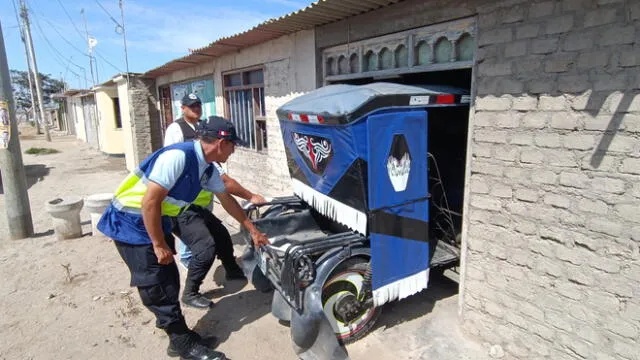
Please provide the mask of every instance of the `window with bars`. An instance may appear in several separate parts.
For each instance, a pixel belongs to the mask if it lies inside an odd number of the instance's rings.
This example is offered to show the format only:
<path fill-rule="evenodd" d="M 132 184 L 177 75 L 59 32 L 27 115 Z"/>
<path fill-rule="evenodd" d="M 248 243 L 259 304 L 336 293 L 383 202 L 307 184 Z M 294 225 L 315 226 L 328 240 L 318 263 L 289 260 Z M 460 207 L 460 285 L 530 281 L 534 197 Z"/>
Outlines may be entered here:
<path fill-rule="evenodd" d="M 243 140 L 247 142 L 249 148 L 259 151 L 267 150 L 266 115 L 264 89 L 264 78 L 262 69 L 252 69 L 223 75 L 224 94 L 225 106 L 225 116 L 234 123 L 238 134 Z"/>

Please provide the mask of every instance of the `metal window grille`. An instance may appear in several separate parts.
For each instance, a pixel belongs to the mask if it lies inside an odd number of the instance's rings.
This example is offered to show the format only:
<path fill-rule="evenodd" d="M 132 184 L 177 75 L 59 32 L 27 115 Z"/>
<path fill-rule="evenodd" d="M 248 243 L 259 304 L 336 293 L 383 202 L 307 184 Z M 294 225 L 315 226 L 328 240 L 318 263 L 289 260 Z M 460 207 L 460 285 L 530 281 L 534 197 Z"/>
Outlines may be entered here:
<path fill-rule="evenodd" d="M 267 146 L 266 121 L 266 115 L 264 93 L 264 81 L 262 68 L 224 75 L 224 84 L 225 114 L 228 119 L 233 122 L 240 137 L 247 142 L 247 146 L 252 149 L 259 151 L 265 150 Z"/>

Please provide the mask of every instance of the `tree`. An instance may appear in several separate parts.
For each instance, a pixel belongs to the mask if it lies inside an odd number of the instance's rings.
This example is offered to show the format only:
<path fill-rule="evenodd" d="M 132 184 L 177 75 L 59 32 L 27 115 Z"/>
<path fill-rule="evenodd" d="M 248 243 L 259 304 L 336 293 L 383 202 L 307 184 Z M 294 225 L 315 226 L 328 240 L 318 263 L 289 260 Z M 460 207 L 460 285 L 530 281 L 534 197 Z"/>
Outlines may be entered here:
<path fill-rule="evenodd" d="M 32 107 L 30 94 L 29 91 L 29 80 L 27 71 L 11 70 L 11 80 L 14 98 L 17 110 L 22 110 L 26 111 Z M 43 100 L 45 105 L 51 101 L 51 94 L 58 93 L 64 91 L 65 83 L 59 80 L 52 78 L 50 75 L 39 73 L 41 83 Z"/>

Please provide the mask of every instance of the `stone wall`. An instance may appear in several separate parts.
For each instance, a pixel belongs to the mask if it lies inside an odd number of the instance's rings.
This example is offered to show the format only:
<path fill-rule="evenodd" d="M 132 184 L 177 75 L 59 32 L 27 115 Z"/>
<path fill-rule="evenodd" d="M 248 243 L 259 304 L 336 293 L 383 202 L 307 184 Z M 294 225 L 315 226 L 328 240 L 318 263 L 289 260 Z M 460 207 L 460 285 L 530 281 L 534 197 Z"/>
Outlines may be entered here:
<path fill-rule="evenodd" d="M 640 359 L 640 254 L 640 48 L 640 1 L 567 0 L 563 1 L 512 1 L 492 2 L 478 7 L 478 41 L 475 110 L 473 128 L 466 264 L 462 313 L 465 329 L 490 343 L 501 345 L 511 358 L 592 359 Z"/>
<path fill-rule="evenodd" d="M 160 127 L 160 117 L 158 108 L 156 106 L 158 100 L 154 80 L 131 76 L 130 80 L 129 97 L 131 113 L 131 122 L 133 137 L 133 147 L 135 162 L 136 164 L 140 162 L 154 151 L 162 147 L 162 131 Z"/>

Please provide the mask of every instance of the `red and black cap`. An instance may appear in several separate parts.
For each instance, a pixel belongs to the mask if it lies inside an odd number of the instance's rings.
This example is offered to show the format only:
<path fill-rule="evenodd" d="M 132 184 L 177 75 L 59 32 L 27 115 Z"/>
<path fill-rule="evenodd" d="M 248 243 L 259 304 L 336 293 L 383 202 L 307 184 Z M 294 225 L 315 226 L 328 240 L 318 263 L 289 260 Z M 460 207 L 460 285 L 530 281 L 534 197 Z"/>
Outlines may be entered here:
<path fill-rule="evenodd" d="M 209 116 L 206 120 L 200 121 L 196 130 L 197 134 L 200 136 L 223 139 L 231 141 L 236 145 L 247 146 L 246 142 L 237 136 L 237 134 L 234 124 L 220 116 Z"/>

